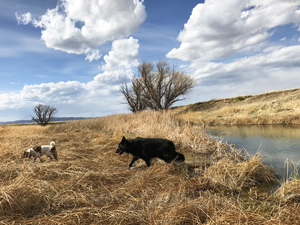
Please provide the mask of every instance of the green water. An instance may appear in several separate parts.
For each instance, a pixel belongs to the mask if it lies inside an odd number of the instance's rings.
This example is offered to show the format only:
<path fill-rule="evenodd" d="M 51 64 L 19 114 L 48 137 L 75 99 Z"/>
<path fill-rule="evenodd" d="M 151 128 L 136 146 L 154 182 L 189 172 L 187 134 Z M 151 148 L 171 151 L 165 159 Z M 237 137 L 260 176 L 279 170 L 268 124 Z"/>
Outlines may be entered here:
<path fill-rule="evenodd" d="M 249 126 L 223 126 L 209 127 L 206 132 L 215 138 L 221 138 L 225 143 L 226 141 L 230 144 L 235 144 L 237 148 L 245 149 L 251 156 L 260 151 L 264 157 L 265 156 L 264 162 L 274 167 L 278 172 L 280 176 L 284 179 L 291 174 L 291 165 L 287 166 L 286 163 L 288 161 L 300 166 L 300 126 L 284 126 L 278 125 L 274 126 L 270 125 L 264 126 L 256 126 L 253 125 Z"/>

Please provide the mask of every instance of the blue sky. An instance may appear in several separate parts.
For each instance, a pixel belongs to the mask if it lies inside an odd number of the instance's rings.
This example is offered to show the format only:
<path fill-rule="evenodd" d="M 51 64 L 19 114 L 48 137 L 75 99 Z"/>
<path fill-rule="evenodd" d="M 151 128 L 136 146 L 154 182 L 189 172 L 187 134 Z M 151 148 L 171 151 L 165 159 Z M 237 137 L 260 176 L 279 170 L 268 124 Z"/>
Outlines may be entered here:
<path fill-rule="evenodd" d="M 8 121 L 20 119 L 30 119 L 33 107 L 40 103 L 52 105 L 58 109 L 57 117 L 76 116 L 92 117 L 129 112 L 126 105 L 119 103 L 124 100 L 118 90 L 121 82 L 125 78 L 129 81 L 141 61 L 155 62 L 160 59 L 166 59 L 171 63 L 175 62 L 181 70 L 191 74 L 197 81 L 197 85 L 181 104 L 186 104 L 214 99 L 250 94 L 256 94 L 274 90 L 298 88 L 300 83 L 299 69 L 300 63 L 300 0 L 289 1 L 275 0 L 226 0 L 208 0 L 204 1 L 190 0 L 112 0 L 108 1 L 102 0 L 46 0 L 42 1 L 28 0 L 5 0 L 0 2 L 0 121 Z"/>

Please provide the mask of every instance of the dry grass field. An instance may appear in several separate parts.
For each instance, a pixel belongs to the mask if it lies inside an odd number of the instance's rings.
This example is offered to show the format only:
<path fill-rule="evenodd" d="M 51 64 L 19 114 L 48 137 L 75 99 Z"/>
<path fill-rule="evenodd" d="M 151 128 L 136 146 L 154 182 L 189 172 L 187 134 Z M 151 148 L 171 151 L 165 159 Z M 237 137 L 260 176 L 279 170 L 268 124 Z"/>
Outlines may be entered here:
<path fill-rule="evenodd" d="M 203 123 L 213 125 L 220 125 L 225 124 L 229 125 L 240 124 L 300 124 L 300 89 L 289 89 L 291 90 L 276 91 L 255 95 L 239 96 L 230 98 L 210 100 L 211 101 L 197 103 L 173 108 L 173 112 L 180 114 L 183 119 L 199 123 Z"/>
<path fill-rule="evenodd" d="M 113 115 L 107 117 L 55 124 L 44 127 L 33 125 L 20 126 L 14 125 L 0 126 L 0 224 L 152 224 L 171 225 L 200 224 L 299 224 L 300 218 L 299 200 L 300 202 L 299 179 L 295 176 L 273 193 L 264 188 L 277 182 L 276 173 L 269 167 L 263 164 L 259 154 L 251 157 L 225 143 L 211 139 L 201 126 L 194 126 L 175 117 L 173 113 L 165 113 L 148 111 L 143 113 Z M 132 158 L 114 153 L 123 135 L 127 138 L 144 137 L 157 137 L 170 139 L 174 142 L 177 151 L 185 154 L 186 162 L 182 164 L 168 164 L 159 160 L 154 160 L 148 169 L 144 161 L 138 160 L 131 169 L 125 170 Z M 22 152 L 35 145 L 49 144 L 51 140 L 56 142 L 59 161 L 55 161 L 40 163 L 38 159 L 34 164 L 32 159 L 21 159 Z"/>

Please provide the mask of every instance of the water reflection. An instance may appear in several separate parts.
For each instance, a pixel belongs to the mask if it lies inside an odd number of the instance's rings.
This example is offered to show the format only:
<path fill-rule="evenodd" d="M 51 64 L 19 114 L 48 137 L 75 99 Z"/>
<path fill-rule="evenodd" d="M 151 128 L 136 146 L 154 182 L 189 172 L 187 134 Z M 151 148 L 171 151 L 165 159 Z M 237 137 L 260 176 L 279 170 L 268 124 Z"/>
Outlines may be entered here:
<path fill-rule="evenodd" d="M 274 167 L 279 173 L 283 178 L 286 174 L 286 171 L 284 169 L 284 165 L 287 159 L 292 161 L 296 164 L 300 164 L 300 126 L 278 126 L 280 125 L 272 126 L 271 125 L 265 126 L 253 126 L 224 126 L 210 127 L 207 131 L 207 133 L 214 137 L 223 138 L 223 140 L 231 144 L 235 144 L 239 148 L 245 148 L 250 155 L 254 155 L 259 149 L 266 158 L 264 162 Z"/>

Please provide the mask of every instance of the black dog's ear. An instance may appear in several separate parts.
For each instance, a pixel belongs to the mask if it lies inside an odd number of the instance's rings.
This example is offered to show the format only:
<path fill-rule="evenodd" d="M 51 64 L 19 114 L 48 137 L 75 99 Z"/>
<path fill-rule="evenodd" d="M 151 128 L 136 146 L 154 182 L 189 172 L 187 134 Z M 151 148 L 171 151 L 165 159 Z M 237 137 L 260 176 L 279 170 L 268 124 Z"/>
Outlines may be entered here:
<path fill-rule="evenodd" d="M 125 141 L 126 139 L 123 135 L 122 141 Z"/>

